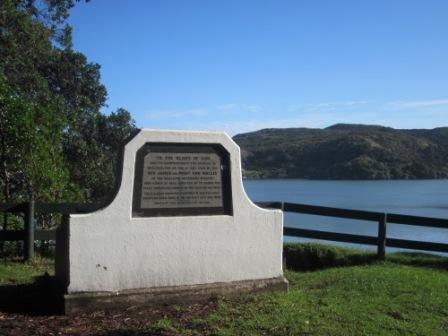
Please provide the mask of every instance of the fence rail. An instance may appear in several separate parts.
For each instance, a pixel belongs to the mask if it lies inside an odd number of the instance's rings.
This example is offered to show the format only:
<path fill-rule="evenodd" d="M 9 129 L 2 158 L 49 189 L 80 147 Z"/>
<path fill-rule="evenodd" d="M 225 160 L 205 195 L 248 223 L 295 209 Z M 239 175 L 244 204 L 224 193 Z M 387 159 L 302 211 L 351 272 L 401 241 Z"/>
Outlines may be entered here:
<path fill-rule="evenodd" d="M 0 241 L 18 241 L 25 240 L 26 232 L 25 230 L 0 230 Z M 35 230 L 34 233 L 34 239 L 37 240 L 44 240 L 46 241 L 51 240 L 55 240 L 55 230 Z"/>
<path fill-rule="evenodd" d="M 386 247 L 393 247 L 418 250 L 441 252 L 448 253 L 448 244 L 391 238 L 387 238 L 387 223 L 406 225 L 441 228 L 448 229 L 448 219 L 405 215 L 347 209 L 283 202 L 260 202 L 256 205 L 267 208 L 273 208 L 280 209 L 286 212 L 352 219 L 360 220 L 373 221 L 378 223 L 378 236 L 370 236 L 350 234 L 288 227 L 284 227 L 284 234 L 287 236 L 318 239 L 342 242 L 355 243 L 377 246 L 377 253 L 379 258 L 384 258 Z"/>
<path fill-rule="evenodd" d="M 338 208 L 283 202 L 261 202 L 256 204 L 265 208 L 273 208 L 280 209 L 286 212 L 369 221 L 378 222 L 378 235 L 370 236 L 307 229 L 288 227 L 284 227 L 284 235 L 288 236 L 371 245 L 377 246 L 377 253 L 379 258 L 384 258 L 386 247 L 391 247 L 448 253 L 448 244 L 391 238 L 387 238 L 387 223 L 416 226 L 442 228 L 448 229 L 448 219 L 415 216 Z M 0 203 L 0 212 L 22 214 L 24 215 L 24 230 L 0 230 L 0 241 L 24 241 L 25 259 L 32 259 L 34 252 L 34 240 L 55 240 L 55 230 L 35 230 L 34 223 L 35 213 L 56 213 L 60 214 L 79 213 L 87 213 L 99 209 L 99 204 L 61 203 L 40 203 L 31 201 L 23 203 Z"/>
<path fill-rule="evenodd" d="M 87 213 L 97 210 L 100 206 L 99 204 L 91 203 L 86 204 L 82 203 L 45 203 L 30 201 L 29 202 L 17 203 L 0 203 L 0 212 L 6 213 L 23 214 L 24 220 L 24 230 L 0 230 L 0 241 L 24 241 L 24 252 L 25 260 L 29 260 L 33 258 L 34 254 L 34 244 L 35 240 L 43 240 L 41 241 L 55 240 L 56 235 L 54 230 L 35 230 L 35 213 L 51 213 L 62 214 Z"/>

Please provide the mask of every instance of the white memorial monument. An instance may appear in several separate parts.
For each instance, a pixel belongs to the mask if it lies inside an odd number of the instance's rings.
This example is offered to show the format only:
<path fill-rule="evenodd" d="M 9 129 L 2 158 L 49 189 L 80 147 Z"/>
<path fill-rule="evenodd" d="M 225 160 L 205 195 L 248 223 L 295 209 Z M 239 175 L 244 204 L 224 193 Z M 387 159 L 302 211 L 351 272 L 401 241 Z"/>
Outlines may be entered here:
<path fill-rule="evenodd" d="M 56 275 L 64 293 L 64 306 L 67 313 L 84 310 L 135 304 L 148 304 L 192 299 L 262 290 L 287 290 L 287 281 L 283 278 L 282 263 L 282 246 L 283 216 L 281 210 L 268 210 L 257 207 L 248 198 L 243 190 L 239 148 L 226 133 L 142 130 L 124 148 L 121 184 L 115 197 L 109 205 L 93 213 L 71 215 L 58 230 L 57 247 Z"/>

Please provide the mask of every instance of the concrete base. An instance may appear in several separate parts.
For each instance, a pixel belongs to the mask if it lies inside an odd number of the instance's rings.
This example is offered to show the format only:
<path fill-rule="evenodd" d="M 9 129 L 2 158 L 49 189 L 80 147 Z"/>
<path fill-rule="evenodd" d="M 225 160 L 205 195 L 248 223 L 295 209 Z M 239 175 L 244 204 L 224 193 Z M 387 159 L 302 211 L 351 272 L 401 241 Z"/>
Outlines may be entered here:
<path fill-rule="evenodd" d="M 118 292 L 92 292 L 68 294 L 64 295 L 64 310 L 66 314 L 74 314 L 97 310 L 116 310 L 136 305 L 141 306 L 154 306 L 165 304 L 197 302 L 220 296 L 230 297 L 249 292 L 271 292 L 275 291 L 288 292 L 288 281 L 283 277 L 278 278 L 238 281 L 226 283 L 218 283 L 198 285 L 149 288 L 122 291 Z"/>

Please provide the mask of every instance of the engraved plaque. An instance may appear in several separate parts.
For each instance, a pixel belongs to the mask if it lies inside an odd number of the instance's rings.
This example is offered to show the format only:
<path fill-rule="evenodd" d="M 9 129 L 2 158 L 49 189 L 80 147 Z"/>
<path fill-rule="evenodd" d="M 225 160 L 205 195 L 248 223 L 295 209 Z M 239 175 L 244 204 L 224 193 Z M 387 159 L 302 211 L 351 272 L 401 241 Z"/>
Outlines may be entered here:
<path fill-rule="evenodd" d="M 199 207 L 223 207 L 223 202 L 221 172 L 221 161 L 219 156 L 214 153 L 177 153 L 158 152 L 154 153 L 149 153 L 144 157 L 143 166 L 142 191 L 140 204 L 143 209 L 160 208 Z"/>
<path fill-rule="evenodd" d="M 137 154 L 133 206 L 133 216 L 182 215 L 219 214 L 231 214 L 231 207 L 229 155 L 221 145 L 188 144 L 153 144 L 149 143 L 140 149 Z"/>

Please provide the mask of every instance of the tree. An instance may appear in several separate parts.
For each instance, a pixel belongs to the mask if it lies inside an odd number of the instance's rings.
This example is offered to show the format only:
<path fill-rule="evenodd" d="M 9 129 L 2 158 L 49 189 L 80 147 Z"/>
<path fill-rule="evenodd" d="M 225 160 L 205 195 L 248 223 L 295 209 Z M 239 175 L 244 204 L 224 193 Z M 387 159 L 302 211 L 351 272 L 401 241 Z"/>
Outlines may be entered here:
<path fill-rule="evenodd" d="M 46 105 L 36 104 L 27 98 L 19 96 L 14 92 L 5 80 L 4 76 L 0 74 L 0 179 L 3 192 L 3 200 L 11 199 L 22 200 L 29 197 L 47 199 L 57 199 L 64 198 L 67 190 L 68 176 L 63 160 L 62 149 L 62 134 L 63 122 L 56 112 L 58 108 L 57 103 Z"/>
<path fill-rule="evenodd" d="M 125 139 L 131 136 L 137 130 L 129 112 L 121 108 L 107 116 L 99 113 L 91 122 L 86 123 L 81 131 L 76 133 L 76 139 L 72 139 L 65 144 L 65 156 L 70 165 L 72 179 L 78 185 L 83 186 L 83 190 L 87 193 L 86 198 L 92 201 L 99 202 L 105 201 L 113 190 L 117 178 L 119 159 L 118 155 Z"/>
<path fill-rule="evenodd" d="M 50 0 L 46 1 L 24 0 L 2 0 L 0 4 L 0 141 L 0 185 L 2 189 L 0 200 L 23 200 L 31 194 L 37 199 L 58 201 L 65 200 L 100 200 L 111 188 L 114 178 L 113 173 L 119 145 L 136 128 L 129 113 L 121 108 L 109 116 L 103 115 L 99 110 L 105 105 L 107 91 L 100 81 L 100 65 L 89 62 L 83 54 L 72 50 L 71 28 L 66 22 L 70 9 L 74 4 L 75 0 Z"/>

